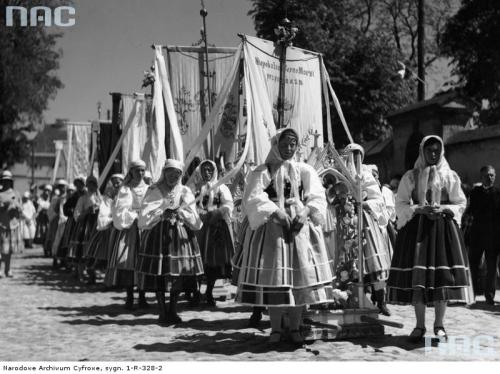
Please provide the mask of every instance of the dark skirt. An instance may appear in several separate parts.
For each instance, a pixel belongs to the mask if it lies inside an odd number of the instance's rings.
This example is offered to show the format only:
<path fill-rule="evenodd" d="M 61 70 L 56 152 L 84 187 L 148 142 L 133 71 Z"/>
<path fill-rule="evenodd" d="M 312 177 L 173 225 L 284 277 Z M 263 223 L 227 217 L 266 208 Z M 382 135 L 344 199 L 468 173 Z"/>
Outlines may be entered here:
<path fill-rule="evenodd" d="M 76 223 L 73 217 L 71 215 L 66 222 L 65 225 L 61 240 L 58 246 L 56 254 L 56 257 L 61 258 L 66 258 L 68 255 L 68 251 L 70 243 L 71 238 L 75 229 Z"/>
<path fill-rule="evenodd" d="M 36 220 L 36 228 L 35 237 L 33 241 L 36 244 L 44 244 L 49 226 L 49 219 L 46 210 L 41 210 L 38 214 Z"/>
<path fill-rule="evenodd" d="M 109 249 L 111 245 L 110 238 L 111 240 L 112 225 L 103 230 L 94 229 L 92 235 L 85 248 L 85 257 L 87 261 L 87 265 L 90 267 L 93 267 L 99 264 L 101 266 L 106 266 L 108 261 L 109 253 Z"/>
<path fill-rule="evenodd" d="M 87 214 L 83 219 L 76 222 L 69 245 L 67 257 L 76 261 L 80 261 L 84 255 L 87 245 L 96 229 L 97 219 L 97 213 L 93 213 L 91 214 Z"/>
<path fill-rule="evenodd" d="M 146 291 L 161 291 L 168 290 L 170 281 L 175 282 L 180 288 L 184 287 L 177 281 L 184 279 L 187 281 L 192 278 L 203 274 L 203 267 L 200 250 L 198 244 L 195 234 L 185 225 L 176 220 L 163 219 L 150 230 L 146 230 L 142 233 L 141 244 L 136 267 L 138 284 L 139 288 Z"/>
<path fill-rule="evenodd" d="M 214 223 L 210 223 L 210 214 L 209 212 L 202 228 L 199 232 L 198 236 L 205 275 L 212 279 L 220 279 L 231 278 L 232 267 L 231 260 L 234 255 L 234 250 L 232 230 L 228 224 L 223 218 Z"/>
<path fill-rule="evenodd" d="M 231 284 L 237 287 L 238 283 L 239 273 L 242 265 L 243 259 L 243 244 L 247 230 L 249 226 L 249 222 L 247 217 L 245 216 L 240 226 L 239 227 L 239 231 L 236 235 L 235 246 L 235 253 L 232 259 L 232 268 L 233 266 L 232 273 Z"/>
<path fill-rule="evenodd" d="M 111 254 L 109 258 L 108 266 L 104 282 L 107 286 L 126 287 L 132 287 L 136 285 L 135 268 L 140 242 L 139 237 L 139 233 L 136 220 L 129 229 L 119 230 L 113 230 L 111 233 L 111 237 L 110 242 L 112 246 Z"/>
<path fill-rule="evenodd" d="M 432 221 L 423 215 L 415 215 L 398 233 L 395 249 L 387 285 L 389 302 L 400 304 L 410 304 L 423 303 L 430 306 L 439 301 L 470 302 L 472 296 L 470 292 L 470 271 L 463 238 L 457 224 L 452 218 L 441 216 Z"/>
<path fill-rule="evenodd" d="M 52 248 L 53 244 L 56 234 L 58 226 L 59 217 L 55 217 L 54 219 L 49 222 L 48 230 L 46 234 L 44 244 L 43 242 L 44 252 L 47 256 L 52 256 Z"/>

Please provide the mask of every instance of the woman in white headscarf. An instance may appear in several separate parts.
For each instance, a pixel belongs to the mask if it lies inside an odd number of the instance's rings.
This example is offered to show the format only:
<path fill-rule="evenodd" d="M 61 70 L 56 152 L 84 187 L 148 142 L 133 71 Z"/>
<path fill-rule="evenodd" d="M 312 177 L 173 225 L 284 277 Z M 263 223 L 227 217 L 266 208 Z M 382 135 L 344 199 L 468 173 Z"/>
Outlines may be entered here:
<path fill-rule="evenodd" d="M 203 226 L 198 235 L 199 243 L 201 251 L 207 284 L 205 296 L 207 304 L 214 307 L 216 304 L 213 294 L 213 289 L 217 279 L 224 279 L 231 278 L 231 270 L 232 272 L 231 260 L 234 254 L 233 234 L 232 232 L 231 217 L 234 206 L 231 193 L 226 185 L 221 185 L 215 189 L 211 187 L 217 183 L 218 176 L 216 164 L 210 160 L 204 160 L 199 166 L 196 172 L 201 175 L 202 184 L 196 195 L 202 195 L 197 206 Z"/>
<path fill-rule="evenodd" d="M 116 197 L 112 209 L 112 216 L 114 228 L 118 231 L 112 243 L 113 246 L 105 278 L 105 284 L 109 286 L 121 287 L 126 288 L 127 296 L 125 306 L 126 309 L 133 309 L 134 296 L 133 295 L 133 290 L 136 283 L 135 271 L 136 259 L 140 244 L 139 232 L 137 222 L 142 201 L 149 186 L 143 180 L 146 166 L 145 162 L 141 160 L 135 160 L 130 163 L 130 168 Z M 147 304 L 144 291 L 139 290 L 139 307 L 145 307 L 149 304 Z"/>
<path fill-rule="evenodd" d="M 379 308 L 379 312 L 390 317 L 390 312 L 386 305 L 386 282 L 388 278 L 391 263 L 392 247 L 387 233 L 388 215 L 385 203 L 377 180 L 373 177 L 371 165 L 361 164 L 361 181 L 363 213 L 363 225 L 364 231 L 363 235 L 364 279 L 364 283 L 369 285 L 372 289 L 372 298 Z M 359 151 L 363 162 L 364 154 L 364 149 L 358 144 L 352 143 L 345 147 L 344 152 L 348 157 L 351 152 L 354 156 Z M 347 164 L 348 168 L 354 168 L 355 166 L 351 164 L 352 160 L 349 156 Z"/>
<path fill-rule="evenodd" d="M 98 267 L 106 269 L 111 249 L 118 232 L 113 226 L 112 207 L 124 177 L 122 174 L 113 174 L 110 182 L 106 188 L 100 202 L 98 212 L 95 230 L 90 239 L 85 250 L 87 265 L 87 271 L 89 275 L 89 283 L 94 285 L 96 278 L 95 270 Z"/>
<path fill-rule="evenodd" d="M 460 177 L 449 166 L 444 156 L 444 147 L 442 139 L 437 136 L 427 136 L 421 142 L 418 158 L 413 169 L 406 172 L 400 183 L 396 199 L 397 224 L 399 229 L 388 282 L 389 300 L 394 303 L 415 305 L 416 326 L 410 335 L 410 340 L 415 342 L 422 341 L 426 332 L 425 321 L 425 306 L 435 306 L 434 334 L 439 338 L 448 339 L 443 322 L 448 300 L 470 302 L 470 274 L 464 242 L 458 225 L 466 205 L 466 199 L 461 187 Z"/>
<path fill-rule="evenodd" d="M 310 304 L 334 302 L 332 283 L 333 277 L 332 260 L 327 254 L 321 226 L 325 219 L 326 207 L 325 191 L 316 171 L 309 165 L 293 160 L 298 144 L 298 134 L 290 128 L 278 132 L 272 141 L 272 147 L 265 163 L 256 168 L 250 175 L 243 200 L 243 206 L 249 221 L 249 228 L 244 238 L 241 268 L 239 274 L 236 301 L 245 304 L 269 308 L 272 332 L 270 338 L 270 343 L 278 343 L 282 337 L 282 319 L 284 314 L 288 313 L 290 324 L 290 340 L 296 344 L 303 344 L 303 339 L 299 330 L 303 306 Z"/>
<path fill-rule="evenodd" d="M 36 217 L 36 210 L 33 203 L 30 198 L 31 196 L 28 191 L 23 194 L 22 199 L 22 220 L 23 236 L 25 248 L 33 248 L 33 240 L 35 237 L 36 229 L 36 225 L 35 221 Z"/>
<path fill-rule="evenodd" d="M 200 251 L 194 231 L 200 230 L 202 224 L 195 206 L 195 199 L 190 189 L 181 183 L 183 164 L 179 160 L 167 159 L 160 178 L 157 182 L 150 187 L 143 201 L 139 215 L 138 225 L 142 232 L 141 245 L 136 268 L 138 277 L 138 287 L 143 290 L 156 292 L 159 309 L 159 323 L 174 324 L 183 322 L 177 313 L 177 300 L 181 290 L 195 292 L 197 285 L 197 276 L 203 274 L 203 267 Z M 169 290 L 170 281 L 170 302 L 168 312 L 165 301 L 165 292 Z"/>

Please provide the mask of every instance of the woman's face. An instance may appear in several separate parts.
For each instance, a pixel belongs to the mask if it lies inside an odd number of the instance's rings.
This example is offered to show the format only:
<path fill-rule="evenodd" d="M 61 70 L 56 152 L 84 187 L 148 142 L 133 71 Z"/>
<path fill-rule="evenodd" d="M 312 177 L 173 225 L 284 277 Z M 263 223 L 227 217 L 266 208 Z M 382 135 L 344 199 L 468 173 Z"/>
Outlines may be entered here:
<path fill-rule="evenodd" d="M 204 181 L 207 182 L 211 180 L 214 174 L 214 168 L 212 164 L 210 163 L 204 163 L 201 167 L 201 174 Z"/>
<path fill-rule="evenodd" d="M 114 188 L 117 189 L 120 187 L 123 180 L 120 178 L 113 177 L 115 178 L 111 178 L 111 183 Z"/>
<path fill-rule="evenodd" d="M 132 181 L 137 183 L 141 181 L 143 178 L 145 173 L 145 169 L 144 168 L 136 167 L 131 170 L 131 173 Z"/>
<path fill-rule="evenodd" d="M 87 188 L 90 193 L 95 193 L 97 190 L 97 185 L 93 182 L 88 182 L 86 185 Z"/>
<path fill-rule="evenodd" d="M 174 187 L 178 182 L 183 172 L 179 170 L 174 168 L 168 168 L 164 171 L 165 175 L 165 182 L 168 187 Z"/>
<path fill-rule="evenodd" d="M 435 165 L 437 164 L 439 160 L 441 155 L 442 147 L 440 143 L 432 143 L 432 144 L 424 146 L 424 157 L 427 165 Z"/>
<path fill-rule="evenodd" d="M 287 134 L 287 135 L 282 136 L 279 141 L 278 146 L 279 152 L 283 160 L 290 160 L 294 155 L 297 149 L 297 138 L 293 136 Z"/>

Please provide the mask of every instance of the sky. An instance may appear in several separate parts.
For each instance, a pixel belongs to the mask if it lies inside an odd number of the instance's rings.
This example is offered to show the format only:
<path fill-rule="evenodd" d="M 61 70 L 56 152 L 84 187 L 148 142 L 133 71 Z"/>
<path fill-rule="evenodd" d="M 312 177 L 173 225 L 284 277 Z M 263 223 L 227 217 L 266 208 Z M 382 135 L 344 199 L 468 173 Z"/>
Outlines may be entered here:
<path fill-rule="evenodd" d="M 45 123 L 53 123 L 57 117 L 76 121 L 84 121 L 97 119 L 97 102 L 102 102 L 102 113 L 101 118 L 105 118 L 107 109 L 111 110 L 111 92 L 131 93 L 140 92 L 144 70 L 148 70 L 151 65 L 153 57 L 152 44 L 173 45 L 190 45 L 199 41 L 202 19 L 199 13 L 201 6 L 200 0 L 74 0 L 76 24 L 71 27 L 64 28 L 64 35 L 59 41 L 58 47 L 62 49 L 63 54 L 57 74 L 65 87 L 59 90 L 55 99 L 49 103 L 49 109 L 44 113 Z M 221 47 L 236 47 L 239 42 L 238 33 L 255 35 L 252 19 L 247 14 L 251 6 L 250 0 L 204 0 L 208 15 L 206 19 L 208 43 Z"/>

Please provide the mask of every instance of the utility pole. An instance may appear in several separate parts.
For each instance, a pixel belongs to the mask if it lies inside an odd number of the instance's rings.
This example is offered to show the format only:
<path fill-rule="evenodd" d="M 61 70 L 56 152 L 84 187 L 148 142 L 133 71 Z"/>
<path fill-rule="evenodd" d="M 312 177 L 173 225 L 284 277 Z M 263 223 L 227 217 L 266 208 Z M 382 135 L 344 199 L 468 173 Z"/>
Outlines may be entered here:
<path fill-rule="evenodd" d="M 419 102 L 425 100 L 425 40 L 425 19 L 424 4 L 424 0 L 418 0 L 418 22 L 417 31 L 418 35 L 417 44 L 418 62 L 417 60 L 418 68 L 418 77 L 417 98 Z"/>

